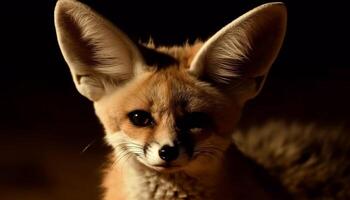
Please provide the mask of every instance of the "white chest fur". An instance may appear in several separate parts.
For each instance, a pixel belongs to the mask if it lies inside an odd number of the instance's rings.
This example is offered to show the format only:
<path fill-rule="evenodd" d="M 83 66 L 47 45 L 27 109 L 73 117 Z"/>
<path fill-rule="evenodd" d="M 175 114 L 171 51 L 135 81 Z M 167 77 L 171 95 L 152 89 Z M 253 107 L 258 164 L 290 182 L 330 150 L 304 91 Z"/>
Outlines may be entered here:
<path fill-rule="evenodd" d="M 162 174 L 154 171 L 148 170 L 142 170 L 128 169 L 128 177 L 125 181 L 128 199 L 135 200 L 147 200 L 151 199 L 156 200 L 174 200 L 189 199 L 193 200 L 210 199 L 212 192 L 211 190 L 201 184 L 200 181 L 187 175 L 183 173 Z"/>

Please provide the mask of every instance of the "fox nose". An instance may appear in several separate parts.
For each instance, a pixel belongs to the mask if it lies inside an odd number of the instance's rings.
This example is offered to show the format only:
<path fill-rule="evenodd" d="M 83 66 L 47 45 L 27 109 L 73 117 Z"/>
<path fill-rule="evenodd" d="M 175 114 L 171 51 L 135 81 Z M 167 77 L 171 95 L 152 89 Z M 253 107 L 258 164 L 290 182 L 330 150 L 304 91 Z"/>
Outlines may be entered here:
<path fill-rule="evenodd" d="M 179 149 L 178 145 L 173 146 L 165 145 L 158 151 L 160 152 L 158 152 L 161 159 L 167 162 L 169 162 L 175 160 L 179 155 Z"/>

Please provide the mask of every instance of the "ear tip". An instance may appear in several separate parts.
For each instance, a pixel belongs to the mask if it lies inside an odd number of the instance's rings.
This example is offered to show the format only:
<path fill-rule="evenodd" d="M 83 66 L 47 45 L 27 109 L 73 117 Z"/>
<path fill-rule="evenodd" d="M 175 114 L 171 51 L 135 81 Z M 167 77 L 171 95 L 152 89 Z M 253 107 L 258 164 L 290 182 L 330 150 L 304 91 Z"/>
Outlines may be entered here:
<path fill-rule="evenodd" d="M 285 3 L 283 2 L 269 2 L 271 3 L 266 3 L 261 6 L 266 7 L 272 7 L 285 9 L 286 7 Z"/>
<path fill-rule="evenodd" d="M 84 5 L 78 1 L 74 0 L 57 0 L 55 8 L 55 13 L 62 13 L 62 12 L 64 13 L 73 8 L 78 7 L 83 7 Z"/>
<path fill-rule="evenodd" d="M 56 3 L 55 9 L 54 13 L 55 11 L 55 16 L 58 16 L 63 13 L 67 12 L 68 9 L 72 7 L 72 0 L 58 0 Z"/>
<path fill-rule="evenodd" d="M 269 16 L 269 18 L 272 18 L 276 20 L 275 22 L 277 22 L 284 28 L 282 29 L 286 29 L 287 21 L 287 8 L 284 2 L 271 2 L 271 3 L 267 3 L 257 7 L 258 8 L 253 9 L 253 14 L 255 10 L 255 13 L 258 15 Z"/>
<path fill-rule="evenodd" d="M 74 0 L 57 0 L 56 4 L 56 8 L 54 9 L 61 9 L 66 7 L 70 5 L 76 4 L 78 2 Z"/>
<path fill-rule="evenodd" d="M 270 2 L 272 3 L 267 3 L 262 5 L 258 7 L 258 9 L 265 10 L 269 12 L 270 12 L 281 15 L 282 17 L 286 17 L 287 15 L 287 8 L 285 4 L 286 3 L 280 2 Z"/>
<path fill-rule="evenodd" d="M 54 11 L 54 14 L 55 26 L 59 26 L 59 24 L 64 23 L 67 15 L 75 17 L 79 15 L 79 13 L 84 13 L 89 11 L 90 9 L 88 6 L 76 0 L 57 0 Z"/>

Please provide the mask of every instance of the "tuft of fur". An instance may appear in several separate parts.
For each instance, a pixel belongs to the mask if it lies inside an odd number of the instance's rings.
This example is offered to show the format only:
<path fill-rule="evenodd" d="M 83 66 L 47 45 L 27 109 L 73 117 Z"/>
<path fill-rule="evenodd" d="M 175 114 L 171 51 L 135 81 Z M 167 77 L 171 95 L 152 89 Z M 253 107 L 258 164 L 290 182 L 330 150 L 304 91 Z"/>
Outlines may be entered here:
<path fill-rule="evenodd" d="M 273 176 L 277 177 L 290 192 L 295 195 L 296 199 L 350 199 L 350 137 L 346 129 L 339 127 L 328 127 L 312 123 L 307 124 L 298 122 L 289 122 L 278 120 L 271 120 L 263 125 L 236 132 L 233 136 L 235 143 L 242 152 L 266 168 Z"/>
<path fill-rule="evenodd" d="M 125 193 L 127 193 L 127 199 L 134 200 L 144 199 L 146 200 L 150 199 L 155 200 L 172 200 L 189 199 L 194 200 L 211 199 L 213 194 L 213 190 L 208 189 L 205 185 L 202 185 L 200 181 L 191 177 L 184 173 L 173 173 L 169 174 L 165 173 L 160 173 L 153 170 L 148 169 L 141 166 L 131 168 L 130 166 L 126 166 L 122 169 L 122 173 L 127 177 L 127 181 L 123 183 L 126 189 Z M 121 192 L 116 187 L 114 190 L 108 189 L 105 195 L 105 199 L 114 199 L 119 196 L 120 196 Z M 111 174 L 110 170 L 115 168 L 111 167 L 109 171 L 104 182 L 104 186 L 108 187 L 115 186 L 113 183 L 115 176 L 107 176 Z M 137 161 L 132 161 L 130 162 L 136 164 Z"/>

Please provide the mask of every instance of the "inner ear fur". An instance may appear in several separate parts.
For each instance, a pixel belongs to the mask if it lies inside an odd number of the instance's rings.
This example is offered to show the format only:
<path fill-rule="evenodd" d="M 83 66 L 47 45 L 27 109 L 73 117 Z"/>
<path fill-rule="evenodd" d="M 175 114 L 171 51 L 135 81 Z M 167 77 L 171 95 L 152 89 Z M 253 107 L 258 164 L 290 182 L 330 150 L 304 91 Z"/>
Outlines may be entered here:
<path fill-rule="evenodd" d="M 235 95 L 239 100 L 243 102 L 256 96 L 262 88 L 269 70 L 277 55 L 282 45 L 286 29 L 287 14 L 286 9 L 283 3 L 268 3 L 251 10 L 227 25 L 215 34 L 207 41 L 204 44 L 195 57 L 189 69 L 189 73 L 222 89 L 226 90 L 228 94 Z"/>
<path fill-rule="evenodd" d="M 123 82 L 130 79 L 136 73 L 141 70 L 143 60 L 135 44 L 120 30 L 87 6 L 74 0 L 58 0 L 55 9 L 55 24 L 58 42 L 64 58 L 69 67 L 76 87 L 81 94 L 95 102 L 108 92 L 110 87 L 114 87 Z"/>

